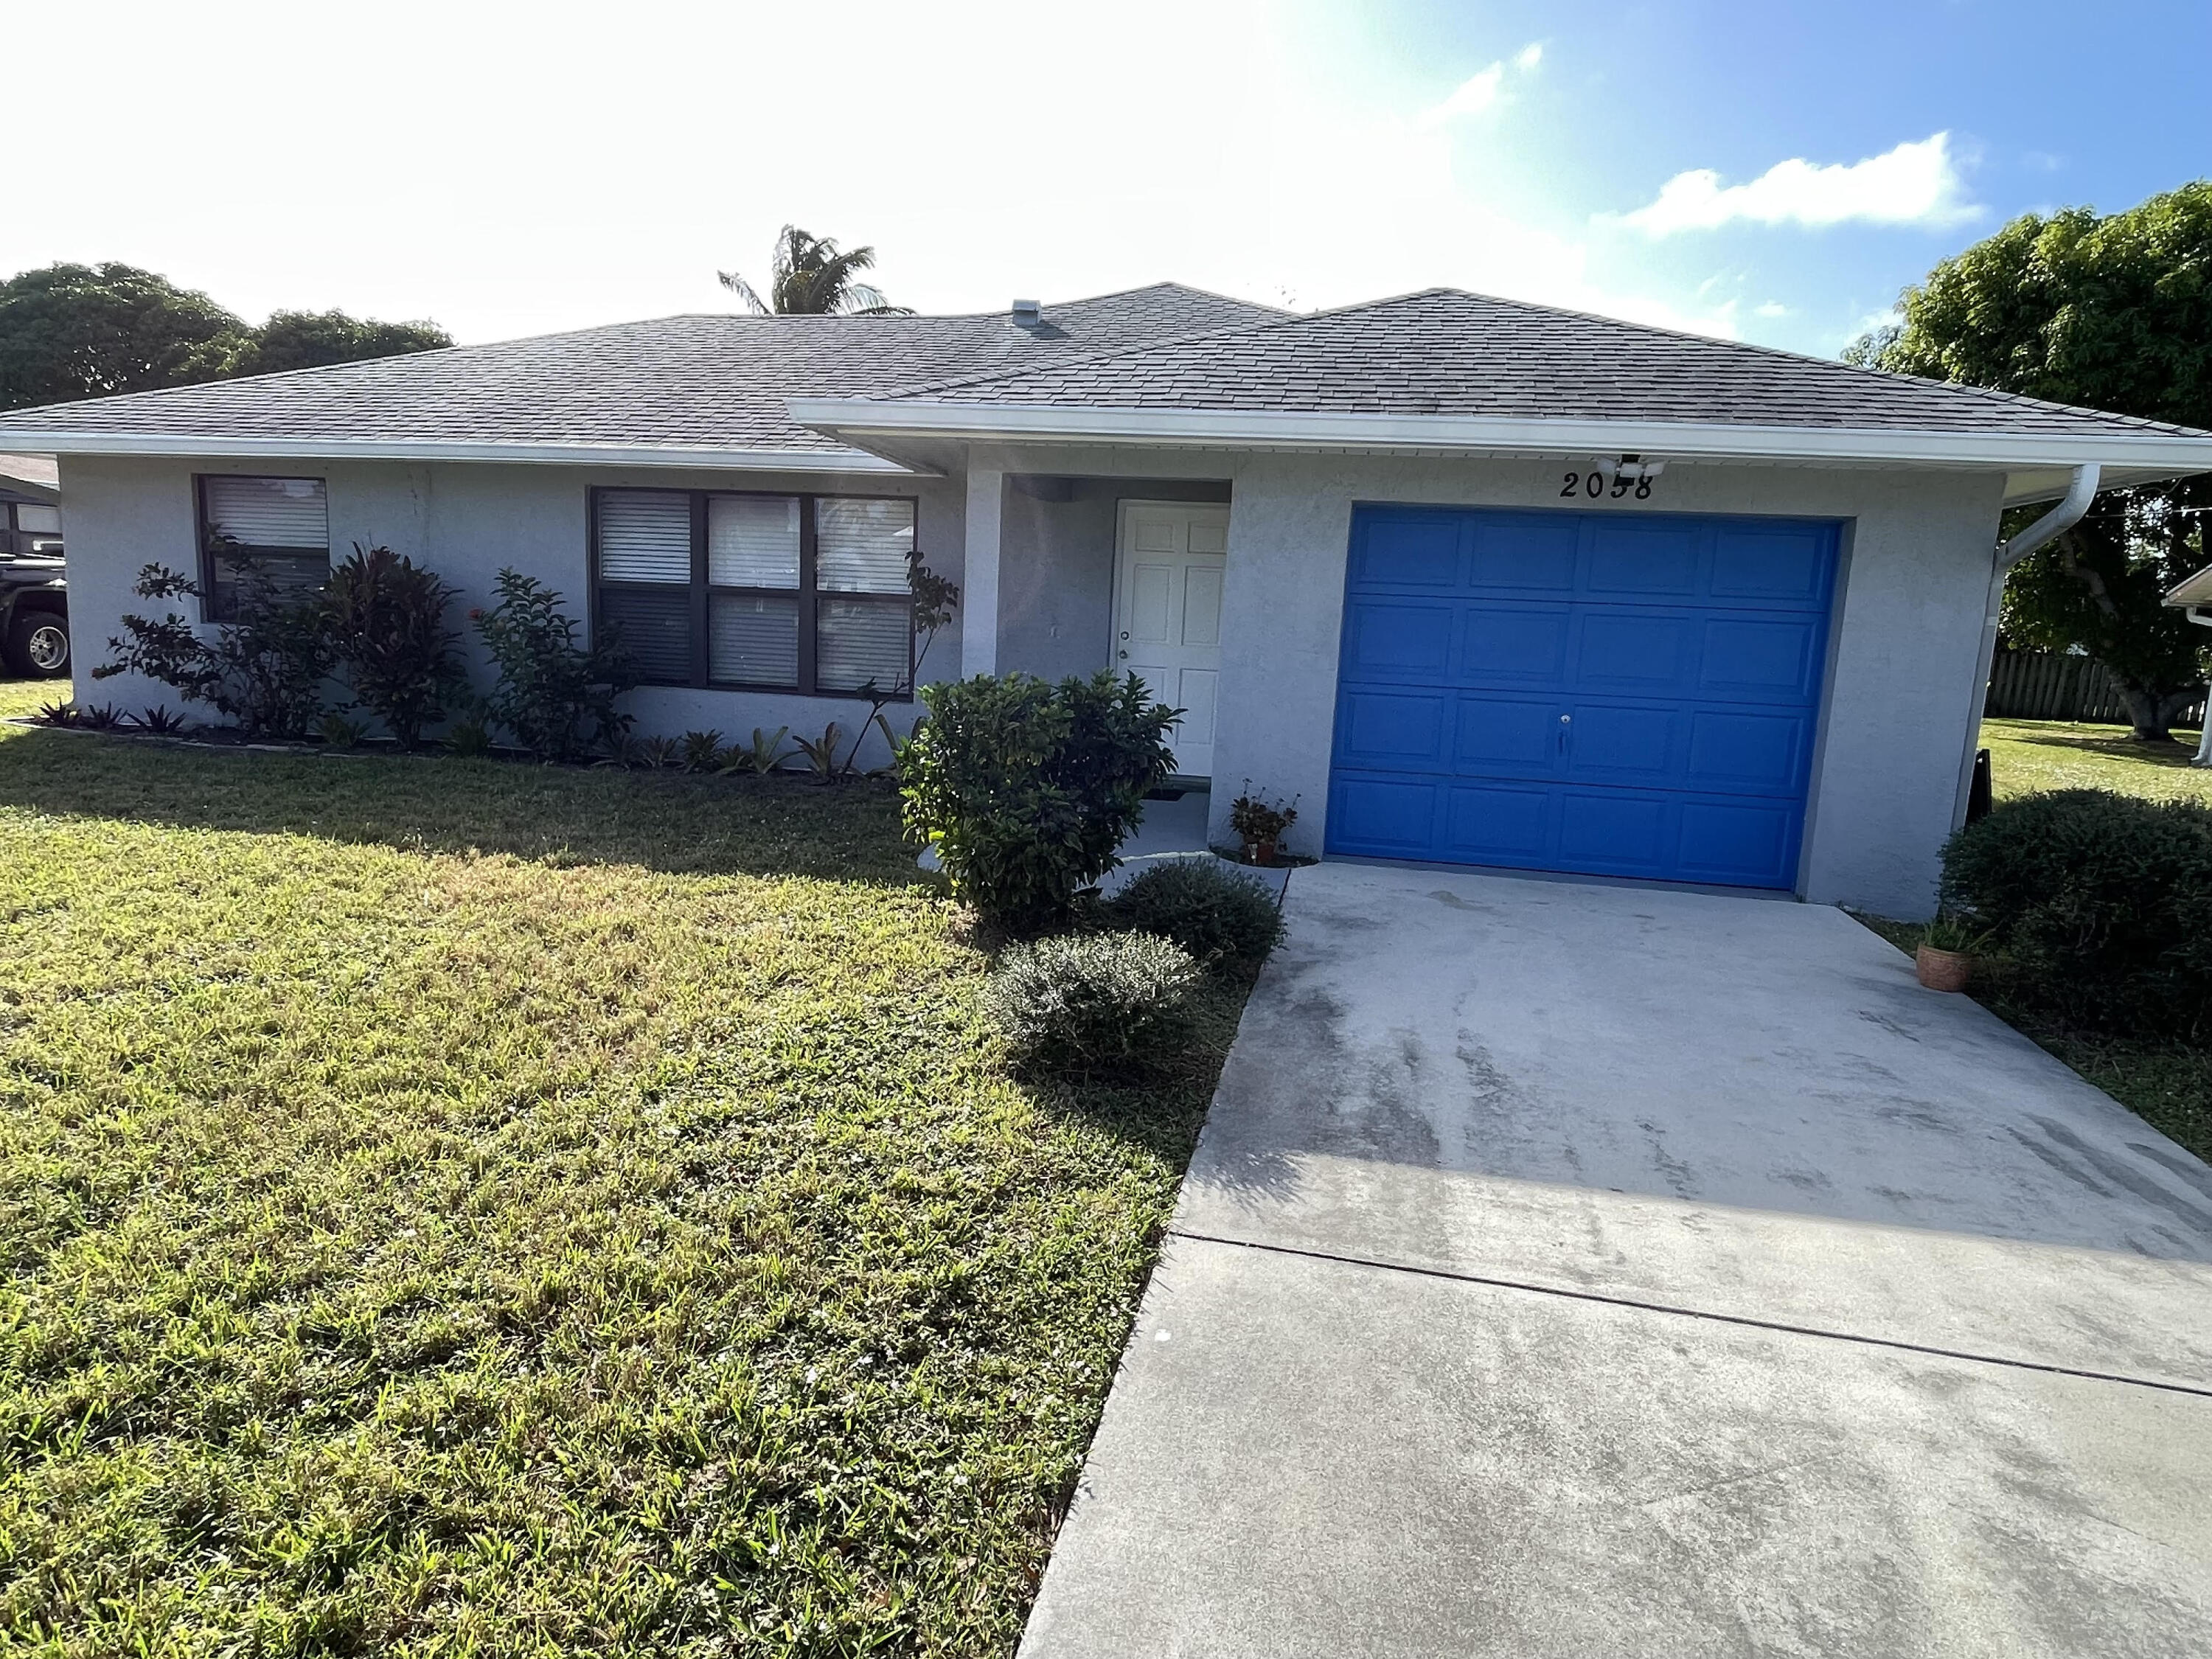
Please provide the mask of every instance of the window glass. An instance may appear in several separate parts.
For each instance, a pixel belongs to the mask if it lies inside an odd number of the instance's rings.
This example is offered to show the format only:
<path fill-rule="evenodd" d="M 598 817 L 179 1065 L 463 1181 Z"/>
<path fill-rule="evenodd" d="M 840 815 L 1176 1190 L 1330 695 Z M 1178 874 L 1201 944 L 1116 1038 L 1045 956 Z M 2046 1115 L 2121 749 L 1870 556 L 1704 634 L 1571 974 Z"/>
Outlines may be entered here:
<path fill-rule="evenodd" d="M 15 508 L 17 529 L 33 534 L 58 536 L 63 529 L 58 508 L 50 505 L 33 503 L 18 503 Z"/>
<path fill-rule="evenodd" d="M 222 475 L 203 480 L 207 531 L 211 538 L 250 548 L 270 548 L 291 550 L 328 550 L 327 508 L 323 479 L 257 477 Z"/>
<path fill-rule="evenodd" d="M 607 491 L 599 500 L 599 574 L 607 580 L 689 584 L 691 575 L 691 514 L 690 495 L 679 492 Z"/>
<path fill-rule="evenodd" d="M 730 495 L 708 499 L 708 559 L 709 584 L 720 586 L 798 588 L 800 578 L 800 500 L 797 497 Z"/>
<path fill-rule="evenodd" d="M 855 691 L 870 684 L 886 692 L 903 687 L 908 672 L 912 629 L 910 603 L 896 599 L 823 596 L 817 611 L 816 679 L 819 690 Z"/>
<path fill-rule="evenodd" d="M 905 594 L 908 591 L 908 558 L 915 543 L 914 503 L 910 501 L 854 498 L 821 498 L 816 503 L 817 583 L 825 591 Z"/>
<path fill-rule="evenodd" d="M 598 617 L 603 629 L 610 629 L 629 656 L 637 672 L 647 680 L 684 682 L 692 677 L 689 589 L 656 591 L 648 587 L 607 587 L 601 591 Z"/>
<path fill-rule="evenodd" d="M 720 682 L 796 687 L 799 678 L 799 597 L 716 592 L 709 595 L 709 678 Z"/>

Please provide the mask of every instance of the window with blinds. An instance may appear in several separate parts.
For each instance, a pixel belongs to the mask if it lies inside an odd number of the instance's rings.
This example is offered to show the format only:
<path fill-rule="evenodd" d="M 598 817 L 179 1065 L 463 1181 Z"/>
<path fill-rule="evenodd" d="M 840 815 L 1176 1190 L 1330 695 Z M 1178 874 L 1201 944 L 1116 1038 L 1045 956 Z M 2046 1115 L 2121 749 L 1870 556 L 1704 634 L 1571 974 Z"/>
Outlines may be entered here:
<path fill-rule="evenodd" d="M 912 499 L 610 489 L 594 495 L 596 625 L 617 635 L 648 683 L 789 690 L 828 695 L 855 693 L 868 686 L 911 695 L 914 605 L 907 575 L 915 536 L 915 504 Z"/>
<path fill-rule="evenodd" d="M 320 586 L 329 574 L 329 535 L 325 484 L 324 479 L 207 474 L 198 480 L 202 545 L 201 585 L 207 619 L 222 622 L 234 617 L 240 585 L 257 582 L 280 594 L 305 592 Z"/>

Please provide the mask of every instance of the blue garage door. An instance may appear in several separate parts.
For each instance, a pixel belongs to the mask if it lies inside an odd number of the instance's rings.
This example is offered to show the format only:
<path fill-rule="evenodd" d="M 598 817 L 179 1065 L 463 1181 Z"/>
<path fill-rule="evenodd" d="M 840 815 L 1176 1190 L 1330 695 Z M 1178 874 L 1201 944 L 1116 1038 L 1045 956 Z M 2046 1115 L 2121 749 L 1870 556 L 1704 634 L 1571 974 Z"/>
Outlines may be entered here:
<path fill-rule="evenodd" d="M 1362 507 L 1353 516 L 1327 838 L 1331 852 L 1770 888 L 1794 887 L 1839 538 L 1832 523 L 1670 515 Z"/>

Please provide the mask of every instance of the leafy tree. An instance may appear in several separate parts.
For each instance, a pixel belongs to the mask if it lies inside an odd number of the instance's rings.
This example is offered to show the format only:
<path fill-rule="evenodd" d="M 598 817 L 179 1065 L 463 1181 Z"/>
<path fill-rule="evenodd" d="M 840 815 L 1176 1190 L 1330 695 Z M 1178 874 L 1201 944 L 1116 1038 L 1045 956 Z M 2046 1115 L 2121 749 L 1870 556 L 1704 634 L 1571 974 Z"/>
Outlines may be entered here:
<path fill-rule="evenodd" d="M 738 294 L 756 314 L 828 314 L 911 315 L 911 309 L 889 304 L 879 290 L 854 278 L 874 265 L 875 252 L 872 246 L 842 251 L 833 240 L 814 236 L 795 226 L 787 225 L 780 234 L 773 256 L 769 298 L 766 302 L 742 275 L 730 271 L 718 272 L 722 286 Z"/>
<path fill-rule="evenodd" d="M 452 344 L 445 331 L 428 323 L 388 324 L 353 319 L 343 313 L 278 312 L 256 330 L 200 292 L 181 289 L 160 275 L 119 264 L 61 264 L 26 271 L 0 283 L 0 409 L 11 409 L 394 355 Z"/>
<path fill-rule="evenodd" d="M 1924 283 L 1905 291 L 1894 336 L 1869 335 L 1846 349 L 1845 357 L 1874 367 L 2198 428 L 2212 428 L 2212 181 L 2197 181 L 2108 217 L 2084 207 L 2022 217 L 1935 269 Z M 2083 522 L 2021 562 L 2008 586 L 2004 622 L 2008 638 L 2054 648 L 2079 647 L 2109 668 L 2128 700 L 2136 738 L 2170 742 L 2170 722 L 2202 674 L 2203 632 L 2159 602 L 2164 589 L 2212 559 L 2204 526 L 2212 510 L 2212 477 L 2107 492 Z"/>
<path fill-rule="evenodd" d="M 125 264 L 110 262 L 95 266 L 66 263 L 26 271 L 0 283 L 0 410 L 206 381 L 228 374 L 247 331 L 244 322 L 202 293 L 179 289 L 158 275 Z"/>
<path fill-rule="evenodd" d="M 331 365 L 449 347 L 455 343 L 445 331 L 430 322 L 388 323 L 356 319 L 339 310 L 320 313 L 277 311 L 252 334 L 236 358 L 234 374 L 257 374 Z"/>

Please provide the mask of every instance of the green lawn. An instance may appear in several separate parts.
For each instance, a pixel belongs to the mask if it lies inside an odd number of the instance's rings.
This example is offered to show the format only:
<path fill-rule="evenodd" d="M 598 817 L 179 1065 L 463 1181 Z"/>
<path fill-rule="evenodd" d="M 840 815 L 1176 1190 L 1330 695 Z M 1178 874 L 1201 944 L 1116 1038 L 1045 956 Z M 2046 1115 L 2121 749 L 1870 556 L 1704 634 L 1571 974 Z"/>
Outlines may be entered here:
<path fill-rule="evenodd" d="M 1096 1419 L 1236 1017 L 1241 989 L 1215 993 L 1205 1049 L 1153 1088 L 1042 1092 L 1012 1082 L 975 1007 L 984 960 L 897 841 L 887 792 L 457 761 L 204 752 L 86 733 L 0 729 L 0 1648 L 44 1654 L 1010 1652 Z M 54 689 L 7 687 L 0 708 L 33 707 Z"/>
<path fill-rule="evenodd" d="M 2123 726 L 1990 719 L 1983 724 L 1983 742 L 1992 750 L 1992 783 L 1997 799 L 2045 790 L 2092 787 L 2156 799 L 2195 798 L 2212 803 L 2212 770 L 2191 767 L 2197 733 L 2187 732 L 2187 746 L 2165 749 L 2134 744 Z M 2180 1144 L 2212 1161 L 2212 1060 L 2196 1044 L 2114 1037 L 2063 1028 L 2008 996 L 2001 969 L 1974 991 L 1977 999 Z M 1923 930 L 1917 926 L 1863 919 L 1905 951 L 1914 949 Z"/>

